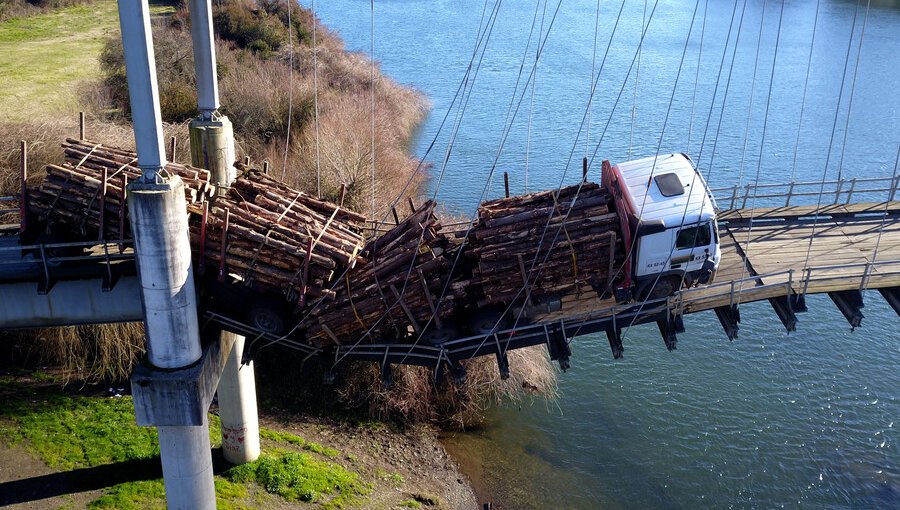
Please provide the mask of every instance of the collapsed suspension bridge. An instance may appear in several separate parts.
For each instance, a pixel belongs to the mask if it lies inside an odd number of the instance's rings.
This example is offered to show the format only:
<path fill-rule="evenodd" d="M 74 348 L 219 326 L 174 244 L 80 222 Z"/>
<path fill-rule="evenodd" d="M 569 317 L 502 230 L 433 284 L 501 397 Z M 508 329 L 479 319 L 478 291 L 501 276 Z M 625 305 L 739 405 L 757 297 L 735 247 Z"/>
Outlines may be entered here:
<path fill-rule="evenodd" d="M 248 336 L 246 357 L 263 346 L 280 345 L 305 353 L 307 358 L 320 357 L 333 368 L 347 359 L 380 362 L 385 379 L 390 377 L 391 364 L 410 364 L 431 367 L 440 378 L 444 367 L 458 378 L 465 374 L 461 361 L 477 356 L 496 355 L 501 375 L 509 375 L 508 350 L 543 344 L 564 369 L 569 364 L 569 340 L 580 335 L 605 331 L 614 357 L 623 356 L 622 331 L 635 324 L 656 323 L 667 348 L 674 349 L 686 314 L 713 310 L 730 340 L 738 335 L 742 304 L 767 300 L 787 332 L 797 329 L 797 312 L 806 312 L 805 295 L 826 293 L 853 329 L 861 325 L 864 291 L 875 288 L 900 315 L 900 200 L 896 200 L 900 181 L 897 175 L 886 178 L 858 178 L 819 182 L 747 185 L 713 190 L 721 209 L 718 214 L 722 256 L 715 282 L 681 290 L 666 298 L 622 304 L 589 291 L 568 295 L 526 321 L 504 321 L 436 342 L 338 343 L 332 347 L 314 347 L 298 332 L 280 336 L 261 331 L 240 319 L 211 307 L 202 310 L 205 329 L 229 331 Z M 0 328 L 27 328 L 141 320 L 143 313 L 130 241 L 20 244 L 18 223 L 3 225 L 0 246 Z M 15 197 L 0 199 L 0 213 L 10 218 L 20 211 Z M 78 248 L 81 253 L 56 255 L 60 248 Z M 768 207 L 751 207 L 747 204 L 766 203 Z"/>

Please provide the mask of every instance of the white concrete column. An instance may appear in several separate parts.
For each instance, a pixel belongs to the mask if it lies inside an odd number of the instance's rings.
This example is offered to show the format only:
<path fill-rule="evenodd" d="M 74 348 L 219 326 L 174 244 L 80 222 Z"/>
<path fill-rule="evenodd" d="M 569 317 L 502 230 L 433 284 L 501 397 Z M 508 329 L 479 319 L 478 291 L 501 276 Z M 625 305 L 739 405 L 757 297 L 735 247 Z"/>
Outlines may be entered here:
<path fill-rule="evenodd" d="M 218 115 L 219 98 L 215 69 L 216 61 L 210 0 L 190 0 L 191 25 L 200 117 L 191 122 L 190 133 L 192 160 L 193 164 L 210 170 L 219 196 L 223 195 L 236 177 L 234 165 L 236 158 L 232 125 L 227 117 Z M 219 409 L 222 428 L 223 453 L 227 461 L 236 464 L 242 464 L 256 460 L 260 454 L 260 444 L 257 405 L 253 364 L 240 365 L 245 340 L 243 336 L 223 331 L 222 335 L 234 336 L 234 345 L 219 381 L 218 394 Z"/>
<path fill-rule="evenodd" d="M 242 464 L 256 460 L 260 454 L 260 440 L 253 363 L 241 366 L 241 357 L 245 342 L 245 337 L 227 332 L 222 332 L 222 336 L 229 335 L 234 338 L 234 346 L 229 355 L 218 385 L 218 396 L 222 435 L 223 452 L 225 459 L 234 464 Z"/>
<path fill-rule="evenodd" d="M 180 368 L 196 363 L 201 357 L 196 303 L 183 184 L 178 177 L 165 178 L 159 173 L 166 163 L 147 0 L 118 0 L 118 6 L 139 165 L 143 177 L 129 186 L 128 205 L 142 295 L 149 362 L 156 367 L 165 369 Z M 167 504 L 170 509 L 214 510 L 216 506 L 208 427 L 208 422 L 201 426 L 158 427 Z M 179 406 L 178 400 L 168 405 Z"/>
<path fill-rule="evenodd" d="M 216 59 L 210 0 L 190 0 L 189 7 L 191 19 L 191 31 L 193 47 L 196 79 L 198 91 L 198 105 L 202 119 L 211 120 L 213 113 L 219 108 L 219 101 L 216 71 Z"/>
<path fill-rule="evenodd" d="M 157 426 L 165 487 L 167 506 L 169 510 L 215 510 L 216 506 L 208 422 L 201 426 L 192 427 L 174 426 Z"/>
<path fill-rule="evenodd" d="M 119 15 L 126 69 L 136 146 L 139 158 L 139 164 L 145 179 L 154 180 L 156 174 L 166 163 L 154 53 L 150 25 L 148 0 L 118 0 Z"/>

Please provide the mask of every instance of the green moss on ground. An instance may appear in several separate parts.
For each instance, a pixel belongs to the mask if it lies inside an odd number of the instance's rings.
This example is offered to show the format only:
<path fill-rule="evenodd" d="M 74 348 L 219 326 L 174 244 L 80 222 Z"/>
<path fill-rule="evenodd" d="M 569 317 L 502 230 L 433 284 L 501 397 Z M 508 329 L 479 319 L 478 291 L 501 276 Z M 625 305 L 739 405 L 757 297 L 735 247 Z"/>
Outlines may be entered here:
<path fill-rule="evenodd" d="M 63 471 L 131 461 L 152 460 L 160 456 L 155 428 L 139 427 L 135 424 L 133 402 L 130 397 L 106 398 L 65 395 L 57 386 L 23 385 L 12 377 L 0 377 L 0 434 L 5 441 L 22 445 L 43 460 L 49 467 Z M 265 507 L 269 498 L 280 497 L 290 501 L 312 503 L 323 508 L 340 508 L 362 502 L 371 489 L 358 474 L 332 461 L 341 456 L 341 452 L 292 434 L 263 428 L 260 435 L 266 442 L 263 456 L 256 462 L 232 468 L 215 479 L 218 508 L 236 510 Z M 122 482 L 105 489 L 103 495 L 89 504 L 90 509 L 148 510 L 166 507 L 162 479 Z M 221 444 L 221 426 L 218 416 L 210 415 L 210 439 L 213 446 Z"/>
<path fill-rule="evenodd" d="M 263 454 L 257 461 L 229 469 L 224 475 L 233 482 L 245 483 L 254 482 L 265 488 L 267 492 L 279 495 L 289 501 L 296 501 L 320 504 L 324 508 L 341 508 L 359 502 L 361 497 L 371 492 L 371 488 L 361 480 L 358 474 L 354 473 L 335 463 L 317 460 L 307 453 L 294 452 L 283 450 L 276 450 Z"/>

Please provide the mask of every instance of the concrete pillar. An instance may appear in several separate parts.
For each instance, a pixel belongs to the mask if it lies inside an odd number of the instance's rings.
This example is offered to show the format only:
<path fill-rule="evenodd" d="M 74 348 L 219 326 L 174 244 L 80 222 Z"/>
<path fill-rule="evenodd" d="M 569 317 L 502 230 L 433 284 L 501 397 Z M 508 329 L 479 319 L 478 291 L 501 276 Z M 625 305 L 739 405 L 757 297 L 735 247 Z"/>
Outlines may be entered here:
<path fill-rule="evenodd" d="M 192 21 L 191 25 L 200 117 L 191 122 L 190 133 L 192 164 L 210 170 L 219 197 L 223 195 L 236 177 L 234 165 L 236 158 L 232 124 L 226 117 L 218 114 L 219 99 L 215 67 L 216 59 L 211 17 L 210 0 L 190 0 L 190 9 Z M 223 450 L 224 457 L 231 463 L 242 464 L 256 460 L 260 454 L 259 428 L 253 363 L 241 366 L 241 361 L 245 340 L 243 336 L 223 331 L 222 336 L 230 335 L 235 341 L 220 379 L 217 393 L 222 430 Z"/>
<path fill-rule="evenodd" d="M 194 54 L 195 72 L 198 91 L 198 109 L 200 110 L 202 119 L 210 120 L 219 107 L 219 99 L 216 72 L 216 60 L 210 0 L 190 0 L 189 7 L 191 18 L 191 31 Z"/>
<path fill-rule="evenodd" d="M 189 129 L 192 165 L 198 167 L 207 169 L 211 171 L 213 183 L 217 186 L 217 194 L 222 195 L 236 178 L 236 170 L 234 166 L 236 159 L 235 148 L 232 124 L 227 117 L 213 114 L 213 118 L 208 120 L 201 118 L 191 121 Z"/>
<path fill-rule="evenodd" d="M 201 357 L 196 303 L 183 184 L 178 177 L 166 178 L 159 172 L 166 164 L 148 5 L 148 0 L 118 0 L 118 7 L 139 165 L 143 177 L 130 185 L 128 205 L 142 295 L 149 364 L 164 369 L 182 368 L 196 363 Z M 170 509 L 213 510 L 216 505 L 207 422 L 200 426 L 158 427 L 167 504 Z M 172 400 L 169 405 L 185 404 Z"/>
<path fill-rule="evenodd" d="M 253 363 L 241 366 L 241 357 L 245 341 L 243 336 L 223 331 L 222 336 L 231 335 L 234 340 L 234 346 L 229 355 L 218 385 L 218 397 L 222 434 L 223 453 L 226 460 L 234 464 L 242 464 L 256 460 L 260 454 L 259 427 Z"/>

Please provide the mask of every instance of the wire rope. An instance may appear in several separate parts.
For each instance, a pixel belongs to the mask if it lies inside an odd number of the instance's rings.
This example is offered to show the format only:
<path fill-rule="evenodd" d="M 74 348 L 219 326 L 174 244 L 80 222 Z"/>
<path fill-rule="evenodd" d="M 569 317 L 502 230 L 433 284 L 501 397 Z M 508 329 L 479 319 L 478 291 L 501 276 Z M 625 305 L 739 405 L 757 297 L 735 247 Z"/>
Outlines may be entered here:
<path fill-rule="evenodd" d="M 627 153 L 630 160 L 632 154 L 634 135 L 634 128 L 636 120 L 637 101 L 640 79 L 641 53 L 639 48 L 637 59 L 637 65 L 635 75 L 635 80 L 631 114 L 631 119 L 628 151 Z M 646 21 L 647 5 L 647 0 L 644 0 L 643 5 L 643 10 L 641 22 L 641 31 L 643 32 Z"/>
<path fill-rule="evenodd" d="M 536 44 L 534 70 L 534 77 L 532 81 L 528 123 L 527 130 L 527 136 L 525 154 L 524 183 L 524 192 L 528 194 L 528 183 L 529 165 L 532 136 L 532 125 L 534 110 L 534 106 L 537 83 L 537 71 L 539 52 Z M 542 13 L 539 31 L 539 39 L 543 32 L 543 25 L 546 14 L 547 0 L 543 0 L 543 4 L 544 8 Z M 542 2 L 538 0 L 538 8 Z"/>
<path fill-rule="evenodd" d="M 371 154 L 370 180 L 371 192 L 371 217 L 374 219 L 376 215 L 376 146 L 375 142 L 376 128 L 376 106 L 375 95 L 376 91 L 375 68 L 375 0 L 370 0 L 371 21 L 370 30 L 370 71 L 371 93 L 371 146 L 370 150 Z"/>
<path fill-rule="evenodd" d="M 294 70 L 293 31 L 291 18 L 292 14 L 292 2 L 288 2 L 288 25 L 287 29 L 288 35 L 289 59 L 289 83 L 288 106 L 288 116 L 286 125 L 285 144 L 282 166 L 282 174 L 281 179 L 284 180 L 286 172 L 286 168 L 288 153 L 290 145 L 291 126 L 293 103 L 293 78 Z M 313 22 L 315 26 L 315 18 Z"/>
<path fill-rule="evenodd" d="M 853 76 L 851 82 L 851 88 L 849 96 L 848 105 L 844 129 L 843 138 L 838 168 L 838 181 L 842 179 L 843 162 L 846 149 L 847 138 L 849 131 L 852 108 L 855 89 L 861 55 L 867 23 L 870 5 L 871 0 L 867 0 L 866 8 L 857 51 L 856 61 L 854 67 Z"/>
<path fill-rule="evenodd" d="M 590 136 L 592 112 L 594 91 L 594 74 L 596 62 L 597 45 L 599 32 L 600 10 L 600 0 L 597 0 L 596 8 L 593 46 L 590 78 L 589 82 L 590 84 L 589 91 L 588 110 L 585 140 L 585 159 L 590 146 Z"/>
<path fill-rule="evenodd" d="M 689 155 L 691 145 L 694 122 L 694 117 L 696 101 L 696 97 L 699 84 L 699 80 L 705 34 L 709 0 L 705 0 L 703 18 L 701 29 L 701 33 L 699 49 L 697 55 L 697 62 L 694 83 L 694 87 L 691 102 L 691 109 L 687 145 L 686 151 Z"/>
<path fill-rule="evenodd" d="M 804 85 L 798 122 L 797 135 L 793 155 L 790 183 L 794 181 L 798 154 L 806 101 L 808 90 L 808 86 L 812 59 L 817 30 L 818 19 L 821 0 L 817 0 L 809 52 L 804 81 Z"/>
<path fill-rule="evenodd" d="M 858 1 L 852 19 L 850 35 L 847 46 L 841 83 L 832 126 L 828 149 L 822 175 L 816 209 L 817 213 L 814 217 L 813 226 L 809 239 L 804 265 L 804 270 L 807 271 L 807 281 L 809 278 L 809 262 L 813 240 L 816 232 L 819 216 L 818 211 L 821 207 L 821 203 L 827 176 L 828 166 L 830 162 L 836 128 L 838 120 L 843 93 L 846 75 L 850 56 L 855 28 L 859 7 Z"/>
<path fill-rule="evenodd" d="M 756 79 L 759 63 L 759 58 L 764 26 L 765 12 L 768 1 L 764 0 L 761 13 L 759 29 L 757 36 L 757 40 L 752 77 L 749 83 L 750 89 L 750 96 L 747 107 L 746 120 L 739 168 L 738 185 L 743 184 L 745 158 L 750 134 L 750 130 L 756 86 Z"/>
<path fill-rule="evenodd" d="M 873 250 L 873 254 L 871 263 L 873 267 L 877 260 L 880 244 L 886 221 L 889 215 L 890 204 L 893 197 L 889 195 L 885 201 L 885 207 L 879 228 L 875 246 Z M 895 160 L 891 181 L 891 191 L 896 190 L 895 185 L 897 181 L 898 167 L 900 164 L 900 144 L 896 153 Z M 869 279 L 868 273 L 865 274 L 861 291 L 864 292 L 867 290 Z"/>

